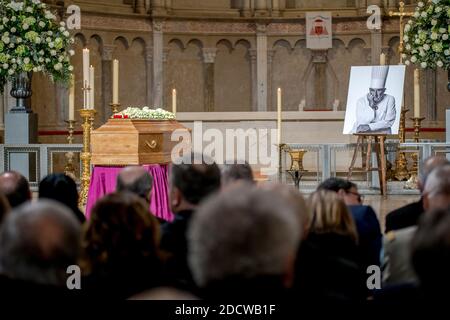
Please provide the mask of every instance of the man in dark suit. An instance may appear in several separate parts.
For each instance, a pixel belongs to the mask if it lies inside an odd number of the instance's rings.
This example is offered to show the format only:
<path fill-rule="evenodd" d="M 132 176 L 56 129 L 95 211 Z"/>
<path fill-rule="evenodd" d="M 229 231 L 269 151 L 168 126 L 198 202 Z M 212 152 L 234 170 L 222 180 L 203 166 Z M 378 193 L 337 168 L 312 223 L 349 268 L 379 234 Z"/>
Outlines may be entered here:
<path fill-rule="evenodd" d="M 386 216 L 386 224 L 385 233 L 392 231 L 398 230 L 417 225 L 418 220 L 421 216 L 424 211 L 423 202 L 422 197 L 419 201 L 412 203 L 400 208 L 393 211 Z M 418 185 L 422 194 L 427 179 L 429 174 L 436 168 L 444 165 L 450 163 L 445 157 L 441 156 L 434 156 L 425 160 L 425 162 L 423 163 Z"/>
<path fill-rule="evenodd" d="M 336 192 L 349 208 L 354 220 L 358 231 L 359 241 L 360 256 L 365 267 L 373 265 L 380 265 L 380 255 L 382 244 L 382 235 L 380 225 L 377 216 L 372 207 L 368 206 L 362 205 L 363 196 L 358 191 L 356 184 L 339 178 L 330 178 L 323 182 L 318 188 L 318 190 L 327 190 Z"/>
<path fill-rule="evenodd" d="M 181 160 L 179 164 L 173 164 L 170 171 L 169 196 L 170 205 L 175 217 L 172 222 L 168 222 L 162 225 L 161 249 L 169 255 L 165 267 L 169 281 L 169 284 L 186 290 L 194 290 L 194 286 L 192 278 L 187 262 L 187 242 L 186 233 L 195 211 L 199 204 L 209 196 L 214 193 L 219 191 L 221 186 L 221 173 L 219 167 L 210 159 L 205 159 L 206 156 L 190 154 Z M 198 158 L 203 160 L 197 164 L 192 162 Z"/>

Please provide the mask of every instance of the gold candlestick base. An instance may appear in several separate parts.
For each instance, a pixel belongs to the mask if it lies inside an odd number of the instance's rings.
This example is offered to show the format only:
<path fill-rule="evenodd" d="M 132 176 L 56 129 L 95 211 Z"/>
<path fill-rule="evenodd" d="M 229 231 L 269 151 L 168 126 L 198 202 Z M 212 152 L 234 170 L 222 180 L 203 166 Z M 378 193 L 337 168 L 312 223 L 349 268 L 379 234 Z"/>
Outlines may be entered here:
<path fill-rule="evenodd" d="M 400 146 L 397 151 L 397 156 L 395 164 L 395 174 L 394 172 L 395 178 L 399 181 L 403 181 L 408 179 L 410 175 L 409 176 L 407 165 L 407 161 L 405 153 L 401 151 Z M 401 114 L 400 126 L 399 133 L 399 142 L 403 144 L 406 140 L 406 134 L 405 130 L 406 122 L 406 113 L 410 110 L 406 109 L 402 109 Z"/>
<path fill-rule="evenodd" d="M 119 107 L 120 109 L 121 105 L 120 103 L 114 104 L 115 103 L 110 103 L 111 110 L 113 115 L 119 112 Z"/>
<path fill-rule="evenodd" d="M 417 152 L 412 155 L 413 165 L 411 172 L 411 176 L 409 180 L 405 183 L 405 189 L 411 189 L 409 190 L 417 189 L 418 187 L 418 159 L 419 157 Z M 410 119 L 414 121 L 414 140 L 416 143 L 420 142 L 420 136 L 421 122 L 426 119 L 424 118 L 419 118 L 415 117 Z"/>
<path fill-rule="evenodd" d="M 64 169 L 64 173 L 69 176 L 76 181 L 76 176 L 74 162 L 75 157 L 75 153 L 73 152 L 67 152 L 66 154 L 65 152 L 66 164 Z M 68 127 L 68 132 L 69 134 L 67 138 L 68 144 L 73 144 L 74 138 L 74 132 L 76 121 L 74 120 L 67 120 L 69 121 L 64 121 L 67 123 Z"/>
<path fill-rule="evenodd" d="M 92 109 L 82 109 L 79 111 L 81 116 L 83 124 L 82 123 L 83 133 L 83 150 L 80 157 L 82 162 L 81 188 L 79 200 L 81 206 L 86 205 L 90 182 L 91 168 L 91 154 L 90 145 L 92 124 L 92 119 L 95 117 L 96 111 Z"/>

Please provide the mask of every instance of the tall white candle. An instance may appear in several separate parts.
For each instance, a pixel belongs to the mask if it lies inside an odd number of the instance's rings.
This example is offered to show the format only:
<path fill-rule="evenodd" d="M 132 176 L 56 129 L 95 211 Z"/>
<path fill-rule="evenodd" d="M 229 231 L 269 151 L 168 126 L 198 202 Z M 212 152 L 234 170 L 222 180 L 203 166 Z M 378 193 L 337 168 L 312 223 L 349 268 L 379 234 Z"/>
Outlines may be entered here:
<path fill-rule="evenodd" d="M 114 104 L 118 104 L 119 102 L 119 61 L 116 59 L 114 59 L 113 62 L 113 99 L 112 103 Z"/>
<path fill-rule="evenodd" d="M 83 48 L 83 84 L 89 84 L 89 75 L 90 57 L 90 53 L 89 49 L 85 48 L 84 50 Z"/>
<path fill-rule="evenodd" d="M 380 58 L 380 65 L 386 65 L 386 55 L 383 53 L 381 53 Z"/>
<path fill-rule="evenodd" d="M 414 72 L 414 117 L 416 118 L 420 118 L 420 71 L 419 69 L 415 69 Z"/>
<path fill-rule="evenodd" d="M 71 121 L 75 120 L 75 79 L 73 74 L 71 77 L 71 79 L 69 93 L 69 121 Z"/>
<path fill-rule="evenodd" d="M 177 93 L 176 89 L 173 89 L 172 92 L 172 111 L 176 116 L 177 110 Z"/>
<path fill-rule="evenodd" d="M 281 88 L 278 88 L 277 93 L 277 137 L 277 141 L 278 145 L 281 145 L 282 137 L 282 93 Z"/>
<path fill-rule="evenodd" d="M 95 105 L 95 70 L 93 66 L 90 66 L 90 70 L 89 83 L 90 87 L 89 96 L 90 100 L 89 103 L 89 107 L 90 109 L 94 109 Z"/>

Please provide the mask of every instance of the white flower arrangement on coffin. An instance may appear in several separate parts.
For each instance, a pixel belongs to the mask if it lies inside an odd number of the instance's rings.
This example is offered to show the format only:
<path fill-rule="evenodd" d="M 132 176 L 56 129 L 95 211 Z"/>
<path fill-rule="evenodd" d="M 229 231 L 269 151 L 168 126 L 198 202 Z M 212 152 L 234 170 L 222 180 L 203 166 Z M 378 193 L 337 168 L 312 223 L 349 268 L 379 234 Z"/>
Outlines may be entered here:
<path fill-rule="evenodd" d="M 427 68 L 434 69 L 437 67 L 450 71 L 450 0 L 433 0 L 426 3 L 419 1 L 412 19 L 405 25 L 404 34 L 405 49 L 403 56 L 406 65 L 413 63 L 418 65 L 422 68 Z"/>
<path fill-rule="evenodd" d="M 74 54 L 73 50 L 68 50 L 74 41 L 66 27 L 65 22 L 58 22 L 56 16 L 39 0 L 6 1 L 0 0 L 0 93 L 7 81 L 12 80 L 14 76 L 22 72 L 42 72 L 46 74 L 54 81 L 69 83 L 73 67 L 70 62 L 70 56 Z"/>
<path fill-rule="evenodd" d="M 160 108 L 153 109 L 146 106 L 142 108 L 136 107 L 130 107 L 120 112 L 113 115 L 113 119 L 124 119 L 145 120 L 175 120 L 175 115 L 171 112 L 164 110 Z"/>

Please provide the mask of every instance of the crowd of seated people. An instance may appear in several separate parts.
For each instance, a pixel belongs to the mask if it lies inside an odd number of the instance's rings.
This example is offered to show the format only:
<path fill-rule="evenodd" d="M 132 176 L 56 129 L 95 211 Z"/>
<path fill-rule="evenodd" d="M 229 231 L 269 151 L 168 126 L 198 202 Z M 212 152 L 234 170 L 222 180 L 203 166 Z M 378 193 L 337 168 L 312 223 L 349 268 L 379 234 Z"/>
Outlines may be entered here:
<path fill-rule="evenodd" d="M 33 198 L 28 181 L 17 172 L 5 172 L 0 175 L 0 290 L 1 297 L 18 298 L 28 294 L 39 297 L 124 300 L 129 299 L 203 299 L 207 300 L 234 299 L 281 299 L 307 302 L 358 303 L 381 305 L 415 301 L 437 301 L 446 296 L 446 288 L 450 281 L 450 164 L 445 158 L 433 157 L 425 161 L 420 174 L 421 201 L 390 212 L 386 218 L 386 233 L 382 233 L 380 219 L 372 208 L 363 204 L 363 197 L 354 183 L 337 178 L 326 179 L 312 194 L 305 196 L 291 186 L 274 184 L 256 184 L 249 164 L 231 164 L 221 167 L 205 156 L 202 162 L 191 164 L 189 157 L 200 158 L 189 153 L 180 163 L 171 165 L 169 179 L 169 205 L 175 217 L 172 222 L 159 220 L 148 210 L 154 182 L 150 174 L 140 166 L 124 168 L 118 177 L 116 191 L 98 200 L 87 220 L 78 206 L 77 184 L 65 174 L 51 174 L 39 183 L 38 197 Z M 367 280 L 373 267 L 380 268 L 381 286 L 369 289 Z M 70 266 L 79 267 L 80 281 L 74 290 L 69 286 Z"/>

